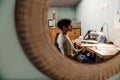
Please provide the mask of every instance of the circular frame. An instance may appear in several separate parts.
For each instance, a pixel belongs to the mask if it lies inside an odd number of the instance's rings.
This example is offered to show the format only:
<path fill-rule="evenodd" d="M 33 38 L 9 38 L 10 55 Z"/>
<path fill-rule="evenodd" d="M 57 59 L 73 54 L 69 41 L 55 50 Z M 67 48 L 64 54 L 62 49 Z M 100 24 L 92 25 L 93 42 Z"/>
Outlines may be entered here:
<path fill-rule="evenodd" d="M 53 79 L 58 80 L 105 80 L 110 77 L 120 72 L 120 54 L 119 54 L 110 60 L 103 62 L 99 64 L 83 64 L 73 61 L 69 59 L 64 56 L 62 56 L 52 43 L 50 36 L 49 28 L 47 24 L 47 19 L 48 11 L 50 3 L 50 0 L 16 0 L 15 17 L 16 27 L 19 39 L 24 50 L 28 58 L 38 70 L 42 72 L 47 75 Z"/>

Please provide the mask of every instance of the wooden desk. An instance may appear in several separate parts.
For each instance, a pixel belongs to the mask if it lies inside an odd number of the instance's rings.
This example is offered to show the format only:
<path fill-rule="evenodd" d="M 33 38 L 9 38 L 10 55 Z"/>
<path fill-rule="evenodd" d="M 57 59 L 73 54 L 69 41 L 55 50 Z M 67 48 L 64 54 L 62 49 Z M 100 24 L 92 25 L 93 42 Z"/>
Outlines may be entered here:
<path fill-rule="evenodd" d="M 120 47 L 116 46 L 112 44 L 102 44 L 98 43 L 100 44 L 84 44 L 80 45 L 83 46 L 87 48 L 87 50 L 91 51 L 92 52 L 96 53 L 96 55 L 102 58 L 107 59 L 117 54 L 120 50 L 116 49 L 119 48 L 120 48 Z"/>
<path fill-rule="evenodd" d="M 84 47 L 86 47 L 87 50 L 94 53 L 98 56 L 102 58 L 107 59 L 115 55 L 119 52 L 120 52 L 120 46 L 116 46 L 112 44 L 106 44 L 102 43 L 94 44 L 87 44 L 83 43 L 85 44 L 79 42 L 77 42 L 76 41 L 77 45 Z"/>

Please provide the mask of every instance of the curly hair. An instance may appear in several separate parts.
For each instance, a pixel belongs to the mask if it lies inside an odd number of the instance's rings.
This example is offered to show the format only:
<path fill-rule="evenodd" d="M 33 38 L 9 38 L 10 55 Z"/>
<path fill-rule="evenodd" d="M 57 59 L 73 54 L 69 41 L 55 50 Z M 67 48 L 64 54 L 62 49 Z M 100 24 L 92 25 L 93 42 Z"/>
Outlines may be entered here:
<path fill-rule="evenodd" d="M 65 19 L 60 19 L 57 24 L 58 28 L 62 30 L 63 32 L 63 25 L 64 27 L 68 27 L 68 25 L 70 25 L 72 21 L 70 19 L 64 18 Z"/>

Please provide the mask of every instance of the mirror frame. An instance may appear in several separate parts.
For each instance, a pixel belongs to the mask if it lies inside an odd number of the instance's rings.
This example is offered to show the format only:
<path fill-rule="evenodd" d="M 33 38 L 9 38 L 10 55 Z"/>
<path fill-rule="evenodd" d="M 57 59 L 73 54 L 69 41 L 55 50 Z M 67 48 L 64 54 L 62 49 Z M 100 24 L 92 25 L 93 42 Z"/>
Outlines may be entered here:
<path fill-rule="evenodd" d="M 28 58 L 37 69 L 47 75 L 53 79 L 58 80 L 105 80 L 116 74 L 120 72 L 120 54 L 109 60 L 98 64 L 84 64 L 73 61 L 69 59 L 64 56 L 62 56 L 52 43 L 50 36 L 49 28 L 47 23 L 48 11 L 50 3 L 50 0 L 16 0 L 15 13 L 15 20 L 17 33 L 21 44 L 24 51 Z"/>

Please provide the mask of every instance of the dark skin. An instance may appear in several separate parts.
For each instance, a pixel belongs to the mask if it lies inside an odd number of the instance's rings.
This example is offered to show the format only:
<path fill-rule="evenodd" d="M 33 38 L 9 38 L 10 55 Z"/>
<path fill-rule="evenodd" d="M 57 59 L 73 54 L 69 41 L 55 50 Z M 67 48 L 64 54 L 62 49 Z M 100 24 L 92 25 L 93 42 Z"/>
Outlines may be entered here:
<path fill-rule="evenodd" d="M 67 32 L 72 31 L 72 26 L 70 25 L 67 26 L 69 27 L 64 27 L 63 25 L 63 34 L 66 35 L 67 35 Z"/>

